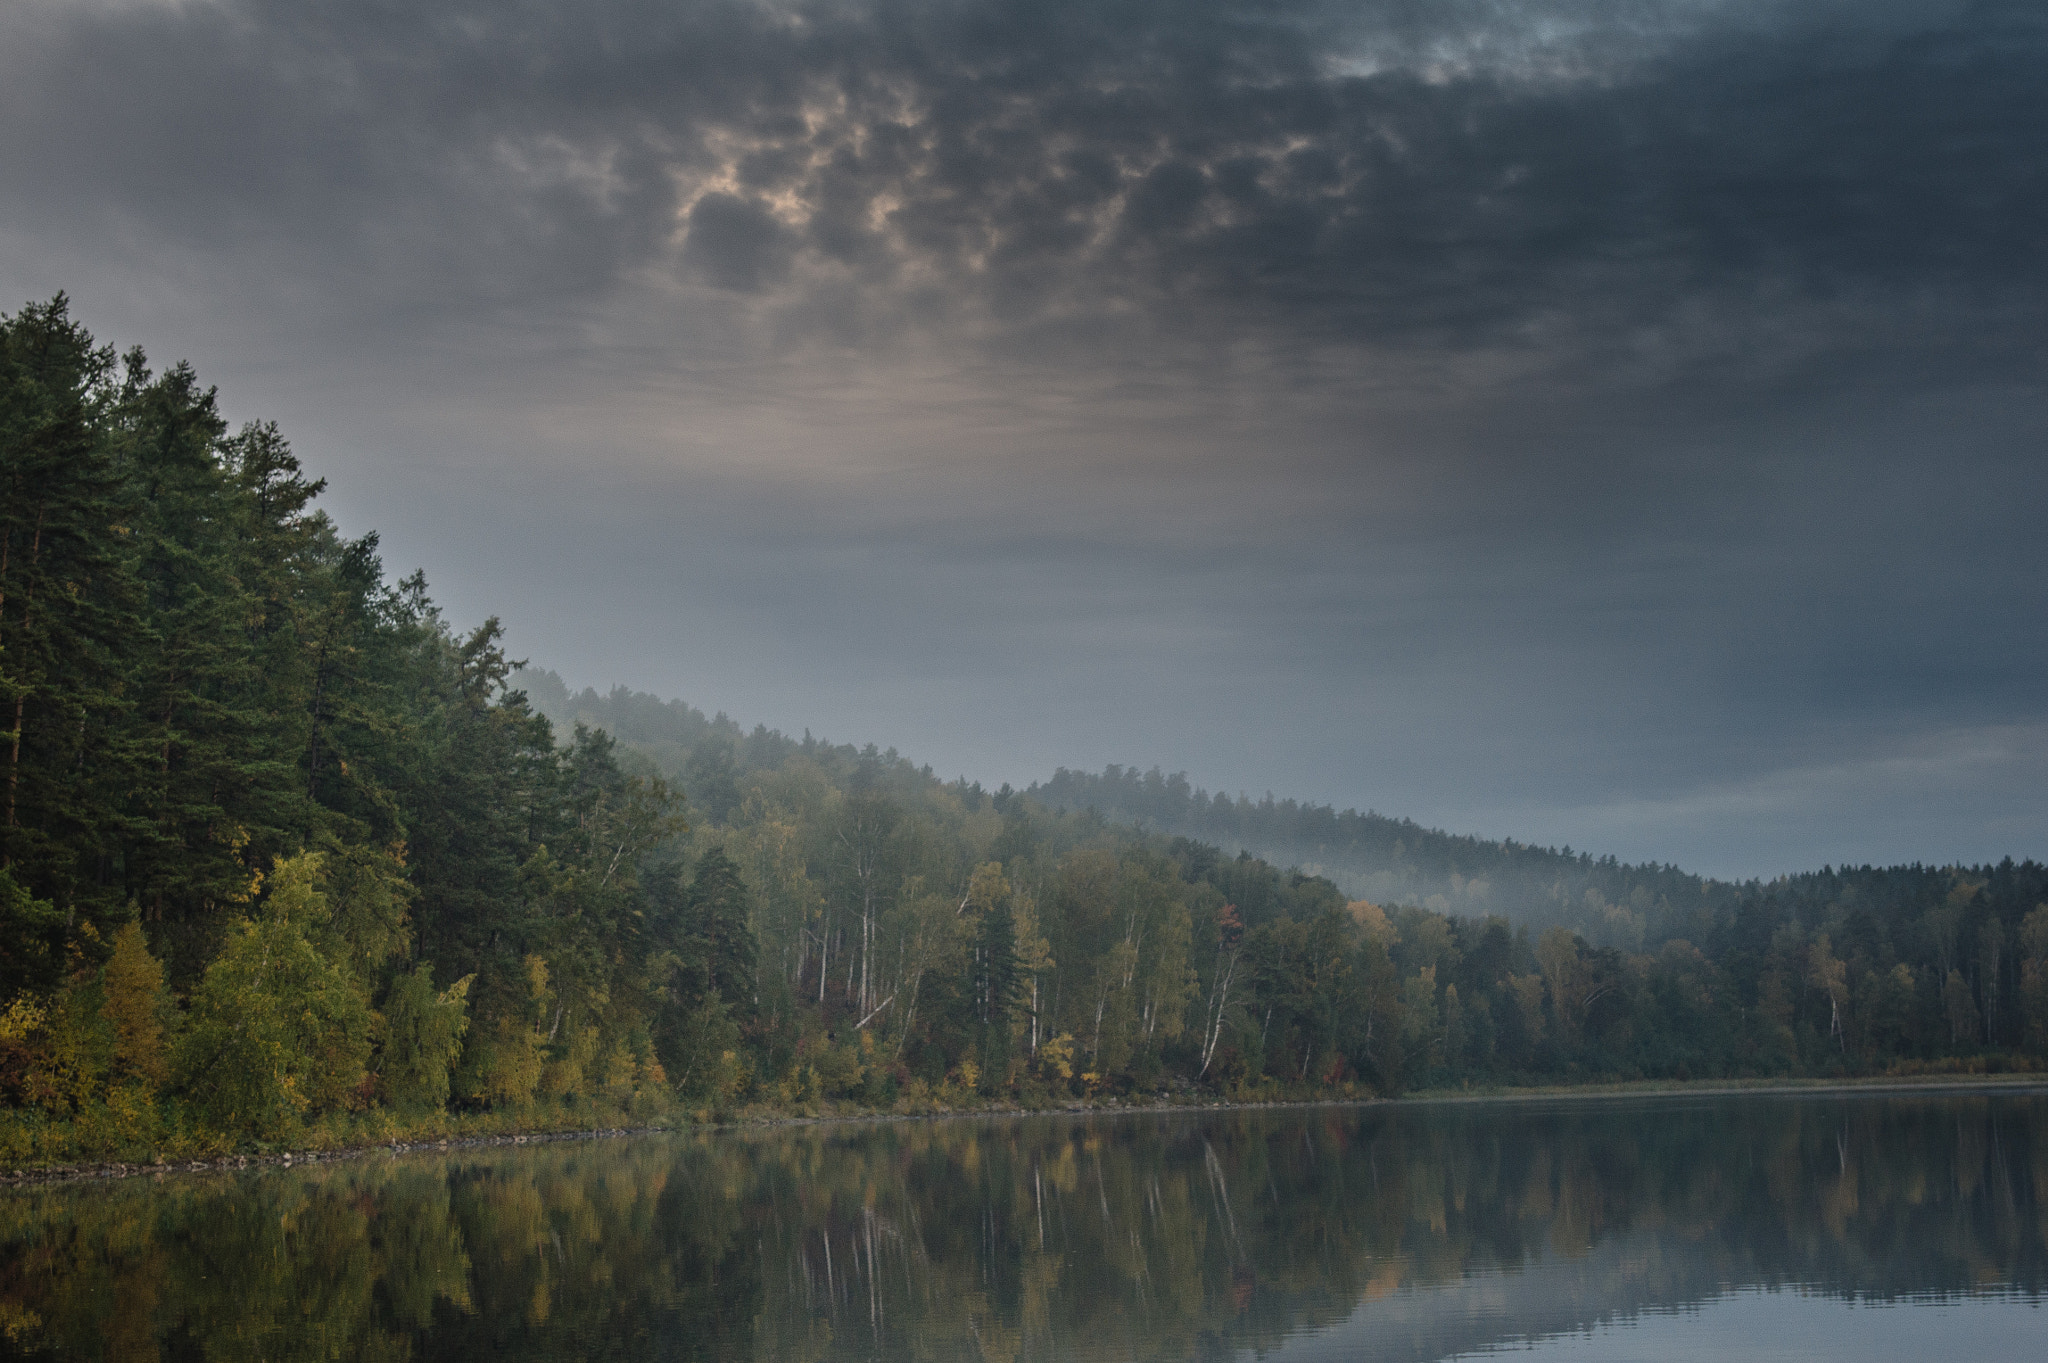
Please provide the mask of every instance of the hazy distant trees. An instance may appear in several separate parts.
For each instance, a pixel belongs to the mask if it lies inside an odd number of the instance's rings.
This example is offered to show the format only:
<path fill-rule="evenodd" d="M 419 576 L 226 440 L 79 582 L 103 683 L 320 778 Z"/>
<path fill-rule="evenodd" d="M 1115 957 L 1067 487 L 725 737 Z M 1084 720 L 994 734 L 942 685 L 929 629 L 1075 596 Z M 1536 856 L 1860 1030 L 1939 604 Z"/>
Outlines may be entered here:
<path fill-rule="evenodd" d="M 1100 774 L 1062 770 L 1026 793 L 1058 810 L 1094 810 L 1114 822 L 1135 823 L 1278 862 L 1309 866 L 1357 899 L 1422 905 L 1446 914 L 1506 917 L 1535 927 L 1566 926 L 1596 944 L 1638 951 L 1670 935 L 1687 933 L 1730 907 L 1741 891 L 1662 865 L 1624 865 L 1611 857 L 1447 834 L 1401 819 L 1266 796 L 1258 800 L 1196 790 L 1183 775 L 1109 765 Z"/>

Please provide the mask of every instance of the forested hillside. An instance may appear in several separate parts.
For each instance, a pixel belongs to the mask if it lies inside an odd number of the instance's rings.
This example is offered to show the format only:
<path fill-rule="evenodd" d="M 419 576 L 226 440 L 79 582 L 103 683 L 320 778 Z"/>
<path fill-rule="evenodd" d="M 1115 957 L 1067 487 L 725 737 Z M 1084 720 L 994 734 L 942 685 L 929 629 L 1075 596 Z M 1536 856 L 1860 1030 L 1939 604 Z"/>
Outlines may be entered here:
<path fill-rule="evenodd" d="M 1736 903 L 1740 888 L 1703 879 L 1672 866 L 1622 864 L 1615 857 L 1457 835 L 1422 827 L 1411 820 L 1287 800 L 1235 798 L 1193 787 L 1185 775 L 1110 765 L 1100 775 L 1063 769 L 1026 792 L 1054 809 L 1095 809 L 1106 818 L 1184 836 L 1324 875 L 1354 898 L 1416 904 L 1446 914 L 1502 916 L 1533 927 L 1566 926 L 1599 944 L 1638 951 L 1676 935 L 1695 935 Z"/>
<path fill-rule="evenodd" d="M 1444 833 L 1407 820 L 1286 800 L 1234 798 L 1194 788 L 1185 776 L 1111 765 L 1098 775 L 1060 769 L 1050 780 L 1030 786 L 1023 794 L 1054 811 L 1093 812 L 1109 823 L 1183 837 L 1326 878 L 1352 899 L 1408 904 L 1458 916 L 1500 916 L 1534 931 L 1564 925 L 1596 944 L 1640 951 L 1675 936 L 1697 936 L 1734 908 L 1743 887 L 1701 879 L 1672 866 L 1622 864 L 1615 858 Z M 722 713 L 709 718 L 689 705 L 620 687 L 572 693 L 555 672 L 544 669 L 521 670 L 512 679 L 563 733 L 577 724 L 604 729 L 688 793 L 694 808 L 721 814 L 738 789 L 731 778 L 779 765 L 793 741 L 758 724 L 750 733 Z"/>
<path fill-rule="evenodd" d="M 320 491 L 274 426 L 229 427 L 195 373 L 98 346 L 58 299 L 0 320 L 0 1117 L 0 1157 L 14 1161 L 387 1137 L 477 1123 L 559 1125 L 840 1103 L 907 1109 L 1169 1092 L 1262 1096 L 1383 1093 L 1453 1083 L 1872 1071 L 1897 1066 L 2031 1067 L 2048 1049 L 2048 879 L 2039 865 L 1825 873 L 1736 890 L 1653 869 L 1446 838 L 1380 819 L 1206 801 L 1209 818 L 1330 825 L 1329 847 L 1368 847 L 1388 829 L 1415 876 L 1446 876 L 1463 899 L 1358 894 L 1216 844 L 1253 840 L 1191 822 L 1184 837 L 1142 801 L 1082 800 L 1090 780 L 1066 775 L 1034 795 L 945 781 L 893 753 L 789 737 L 629 692 L 572 696 L 551 673 L 518 673 L 494 619 L 462 629 L 441 617 L 419 575 L 390 580 L 373 536 L 348 539 L 313 505 Z M 1195 807 L 1193 794 L 1112 769 L 1102 787 Z M 1532 924 L 1494 915 L 1539 892 L 1556 913 Z"/>

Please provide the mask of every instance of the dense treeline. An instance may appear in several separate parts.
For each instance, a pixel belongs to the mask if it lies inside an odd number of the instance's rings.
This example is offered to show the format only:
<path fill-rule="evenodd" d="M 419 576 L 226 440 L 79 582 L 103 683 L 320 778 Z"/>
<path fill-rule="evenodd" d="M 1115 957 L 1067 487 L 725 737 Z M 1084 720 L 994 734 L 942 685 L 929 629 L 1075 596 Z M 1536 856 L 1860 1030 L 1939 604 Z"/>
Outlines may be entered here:
<path fill-rule="evenodd" d="M 1863 1072 L 1895 1065 L 2022 1063 L 2045 1049 L 2048 872 L 2038 865 L 1831 870 L 1760 885 L 1721 885 L 1669 868 L 1429 832 L 1409 822 L 1281 802 L 1229 802 L 1191 790 L 1183 779 L 1113 767 L 1100 779 L 1067 772 L 1023 795 L 937 781 L 892 754 L 868 754 L 909 791 L 1000 811 L 1057 868 L 1092 838 L 1165 855 L 1189 909 L 1193 986 L 1182 1036 L 1201 1038 L 1166 1074 L 1247 1082 L 1316 1079 L 1318 1058 L 1376 1087 L 1572 1076 L 1684 1077 Z M 755 837 L 740 791 L 767 789 L 785 762 L 827 749 L 625 689 L 571 693 L 552 672 L 521 673 L 538 705 L 565 722 L 609 729 L 687 790 L 698 812 L 720 811 L 699 840 Z M 1224 832 L 1294 827 L 1293 844 L 1321 828 L 1323 853 L 1342 835 L 1353 850 L 1385 847 L 1383 865 L 1421 867 L 1468 900 L 1500 901 L 1503 885 L 1524 887 L 1518 914 L 1450 913 L 1436 894 L 1409 908 L 1348 902 L 1329 879 L 1218 851 L 1241 836 L 1201 840 L 1135 832 L 1189 826 L 1188 809 L 1203 804 L 1241 818 Z M 1010 875 L 1044 902 L 1045 870 L 1011 862 Z M 1336 953 L 1344 967 L 1304 980 L 1318 950 Z M 851 749 L 834 750 L 842 784 L 860 763 Z"/>
<path fill-rule="evenodd" d="M 1497 915 L 1538 927 L 1563 925 L 1599 944 L 1636 951 L 1674 935 L 1698 934 L 1701 924 L 1732 908 L 1742 888 L 1694 876 L 1669 865 L 1620 863 L 1615 857 L 1433 831 L 1408 820 L 1267 796 L 1257 801 L 1193 787 L 1185 774 L 1109 765 L 1100 775 L 1061 768 L 1050 780 L 1028 787 L 1027 794 L 1056 809 L 1094 809 L 1113 822 L 1138 824 L 1323 874 L 1354 898 L 1418 904 L 1446 914 Z"/>
<path fill-rule="evenodd" d="M 155 374 L 142 355 L 97 346 L 58 299 L 0 322 L 0 701 L 9 713 L 0 790 L 0 1095 L 10 1107 L 12 1155 L 288 1138 L 308 1120 L 353 1112 L 526 1105 L 543 1096 L 602 1093 L 621 1103 L 662 1089 L 660 1044 L 697 1005 L 689 974 L 720 929 L 717 866 L 657 895 L 641 881 L 648 860 L 680 830 L 679 800 L 663 783 L 627 775 L 606 736 L 577 732 L 565 746 L 513 690 L 496 621 L 459 633 L 440 619 L 419 576 L 388 582 L 372 536 L 350 541 L 311 506 L 319 491 L 272 425 L 228 429 L 212 392 L 183 364 Z"/>
<path fill-rule="evenodd" d="M 1854 1072 L 1905 1064 L 2027 1065 L 2048 1046 L 2048 880 L 2038 865 L 1825 873 L 1649 912 L 1620 941 L 1559 918 L 1534 923 L 1349 899 L 1330 879 L 931 773 L 889 752 L 797 739 L 622 691 L 572 697 L 553 674 L 517 672 L 494 620 L 461 632 L 440 618 L 419 576 L 388 581 L 373 537 L 348 540 L 312 505 L 319 491 L 273 426 L 230 430 L 195 374 L 96 346 L 58 299 L 0 322 L 0 698 L 8 712 L 0 806 L 0 1153 L 12 1159 L 365 1137 L 465 1122 L 562 1123 L 731 1107 L 1026 1102 L 1191 1089 L 1240 1095 L 1385 1092 L 1471 1081 Z"/>

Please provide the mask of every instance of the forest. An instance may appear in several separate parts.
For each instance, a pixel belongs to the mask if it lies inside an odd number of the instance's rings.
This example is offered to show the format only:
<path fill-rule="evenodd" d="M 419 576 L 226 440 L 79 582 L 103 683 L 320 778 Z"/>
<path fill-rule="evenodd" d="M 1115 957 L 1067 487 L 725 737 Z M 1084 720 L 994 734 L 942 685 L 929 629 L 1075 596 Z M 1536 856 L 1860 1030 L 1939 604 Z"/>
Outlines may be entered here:
<path fill-rule="evenodd" d="M 1020 792 L 943 778 L 892 751 L 798 738 L 629 691 L 580 692 L 508 655 L 497 619 L 463 627 L 441 616 L 421 575 L 388 575 L 374 534 L 350 539 L 315 505 L 321 489 L 274 424 L 230 426 L 196 373 L 97 343 L 58 296 L 0 321 L 0 1160 L 12 1164 L 388 1140 L 410 1133 L 662 1123 L 749 1114 L 1381 1095 L 1469 1086 L 2036 1068 L 2048 1053 L 2048 869 L 2036 864 L 1838 869 L 1745 886 L 1426 830 L 1376 816 L 1199 796 L 1184 781 L 1115 768 Z"/>

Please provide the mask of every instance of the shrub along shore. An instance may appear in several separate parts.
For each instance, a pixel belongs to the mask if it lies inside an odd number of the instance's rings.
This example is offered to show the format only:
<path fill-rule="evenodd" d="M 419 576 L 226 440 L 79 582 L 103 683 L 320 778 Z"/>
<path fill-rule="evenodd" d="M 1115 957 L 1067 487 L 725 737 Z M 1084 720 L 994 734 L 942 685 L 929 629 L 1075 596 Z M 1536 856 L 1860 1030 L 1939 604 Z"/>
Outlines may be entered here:
<path fill-rule="evenodd" d="M 157 1150 L 137 1162 L 54 1163 L 0 1170 L 0 1186 L 241 1170 L 329 1162 L 383 1153 L 434 1152 L 655 1135 L 673 1131 L 1038 1116 L 1079 1116 L 1289 1109 L 1311 1107 L 1428 1103 L 1480 1103 L 1671 1096 L 1812 1095 L 2048 1092 L 2048 1070 L 2004 1071 L 1958 1067 L 1852 1078 L 1725 1081 L 1638 1080 L 1603 1083 L 1417 1091 L 1393 1099 L 1330 1095 L 1258 1100 L 1231 1100 L 1210 1094 L 1162 1095 L 1129 1099 L 1070 1100 L 1055 1106 L 1028 1107 L 968 1097 L 967 1106 L 878 1110 L 831 1102 L 817 1110 L 795 1112 L 755 1105 L 732 1113 L 695 1108 L 670 1119 L 629 1126 L 509 1126 L 495 1114 L 451 1117 L 388 1139 L 341 1127 L 306 1133 L 313 1142 L 288 1150 L 257 1150 L 190 1158 L 172 1158 Z"/>

